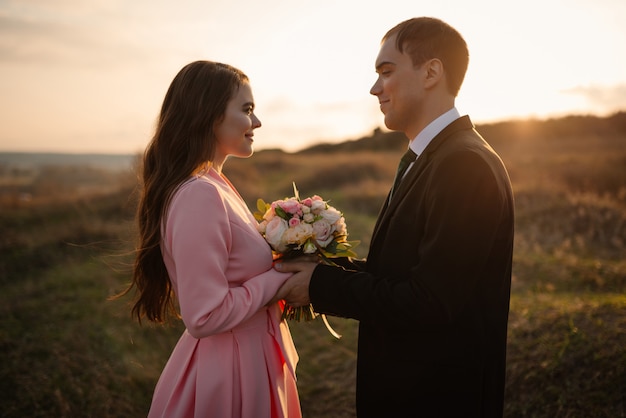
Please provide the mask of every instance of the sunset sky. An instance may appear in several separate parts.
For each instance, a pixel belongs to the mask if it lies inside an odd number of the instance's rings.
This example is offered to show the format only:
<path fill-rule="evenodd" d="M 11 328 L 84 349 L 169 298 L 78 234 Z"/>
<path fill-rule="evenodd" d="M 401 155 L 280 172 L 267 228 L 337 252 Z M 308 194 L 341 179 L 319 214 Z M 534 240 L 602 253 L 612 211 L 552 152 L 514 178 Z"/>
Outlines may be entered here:
<path fill-rule="evenodd" d="M 134 153 L 143 150 L 149 140 L 165 91 L 179 68 L 198 58 L 226 62 L 241 68 L 250 78 L 262 127 L 255 133 L 255 148 L 281 148 L 292 152 L 315 143 L 356 139 L 383 125 L 376 98 L 368 94 L 375 79 L 374 63 L 383 33 L 401 21 L 414 16 L 435 16 L 458 28 L 470 47 L 470 67 L 456 105 L 462 114 L 469 114 L 476 123 L 532 117 L 545 118 L 567 114 L 593 114 L 603 116 L 626 108 L 626 2 L 622 0 L 441 0 L 429 3 L 412 0 L 361 1 L 357 0 L 0 0 L 0 151 L 28 151 Z"/>

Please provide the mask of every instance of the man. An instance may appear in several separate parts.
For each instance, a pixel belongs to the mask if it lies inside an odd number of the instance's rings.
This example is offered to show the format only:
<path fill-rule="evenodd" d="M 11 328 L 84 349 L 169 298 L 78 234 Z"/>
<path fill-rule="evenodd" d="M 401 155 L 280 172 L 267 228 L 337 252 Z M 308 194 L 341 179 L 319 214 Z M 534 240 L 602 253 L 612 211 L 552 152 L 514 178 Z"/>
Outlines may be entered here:
<path fill-rule="evenodd" d="M 513 197 L 507 172 L 499 157 L 477 132 L 467 115 L 461 118 L 455 106 L 455 99 L 464 78 L 468 63 L 467 46 L 460 34 L 446 23 L 432 18 L 416 18 L 398 24 L 385 35 L 376 62 L 377 79 L 370 92 L 378 98 L 387 128 L 405 133 L 415 154 L 408 170 L 385 202 L 375 226 L 367 260 L 348 263 L 343 268 L 311 263 L 303 260 L 279 263 L 277 269 L 294 273 L 277 295 L 296 307 L 311 302 L 317 312 L 360 320 L 357 368 L 357 413 L 359 417 L 500 417 L 503 413 L 506 339 L 509 304 L 514 227 Z"/>

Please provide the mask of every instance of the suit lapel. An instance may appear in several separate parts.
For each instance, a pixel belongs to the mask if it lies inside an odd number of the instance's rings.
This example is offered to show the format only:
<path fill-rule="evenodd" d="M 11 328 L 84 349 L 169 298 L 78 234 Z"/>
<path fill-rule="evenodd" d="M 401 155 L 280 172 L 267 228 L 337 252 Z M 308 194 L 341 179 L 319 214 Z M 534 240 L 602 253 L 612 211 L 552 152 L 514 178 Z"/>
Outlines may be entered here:
<path fill-rule="evenodd" d="M 442 143 L 449 137 L 455 133 L 462 130 L 473 129 L 473 124 L 468 116 L 463 116 L 450 124 L 437 135 L 432 140 L 410 169 L 391 199 L 389 199 L 389 193 L 379 214 L 374 229 L 369 253 L 373 254 L 378 241 L 379 235 L 384 231 L 391 217 L 395 212 L 399 204 L 407 195 L 421 174 L 427 166 L 430 159 Z"/>

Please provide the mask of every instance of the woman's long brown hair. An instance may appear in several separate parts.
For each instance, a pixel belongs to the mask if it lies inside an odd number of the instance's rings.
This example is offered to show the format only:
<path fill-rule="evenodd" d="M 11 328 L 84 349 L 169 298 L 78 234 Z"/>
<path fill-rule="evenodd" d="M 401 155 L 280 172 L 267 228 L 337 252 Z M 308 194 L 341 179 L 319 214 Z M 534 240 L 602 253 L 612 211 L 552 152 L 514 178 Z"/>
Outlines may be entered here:
<path fill-rule="evenodd" d="M 140 322 L 144 315 L 149 321 L 164 323 L 170 315 L 178 317 L 172 286 L 161 252 L 161 234 L 170 201 L 177 188 L 187 179 L 209 165 L 214 155 L 215 145 L 214 126 L 223 120 L 227 104 L 240 86 L 248 81 L 247 76 L 239 70 L 226 64 L 207 61 L 196 61 L 187 65 L 177 74 L 166 93 L 154 135 L 144 153 L 141 173 L 141 192 L 136 215 L 138 226 L 138 241 L 131 285 L 123 294 L 128 293 L 134 286 L 137 295 L 131 313 Z"/>

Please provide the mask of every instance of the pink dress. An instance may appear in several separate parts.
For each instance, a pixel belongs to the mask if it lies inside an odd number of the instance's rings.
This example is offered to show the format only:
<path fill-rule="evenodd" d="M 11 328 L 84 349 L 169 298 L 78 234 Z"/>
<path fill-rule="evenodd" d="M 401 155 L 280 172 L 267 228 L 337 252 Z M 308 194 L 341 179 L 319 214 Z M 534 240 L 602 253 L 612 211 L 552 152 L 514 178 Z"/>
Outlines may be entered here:
<path fill-rule="evenodd" d="M 228 181 L 212 168 L 204 176 L 192 178 L 181 186 L 172 198 L 164 227 L 161 248 L 166 266 L 179 302 L 181 315 L 186 328 L 173 351 L 156 385 L 149 417 L 181 418 L 185 417 L 222 418 L 236 417 L 247 418 L 302 417 L 296 385 L 295 369 L 298 358 L 287 324 L 280 320 L 279 305 L 265 306 L 289 275 L 279 273 L 272 268 L 271 249 L 256 229 L 257 223 L 243 200 Z"/>

